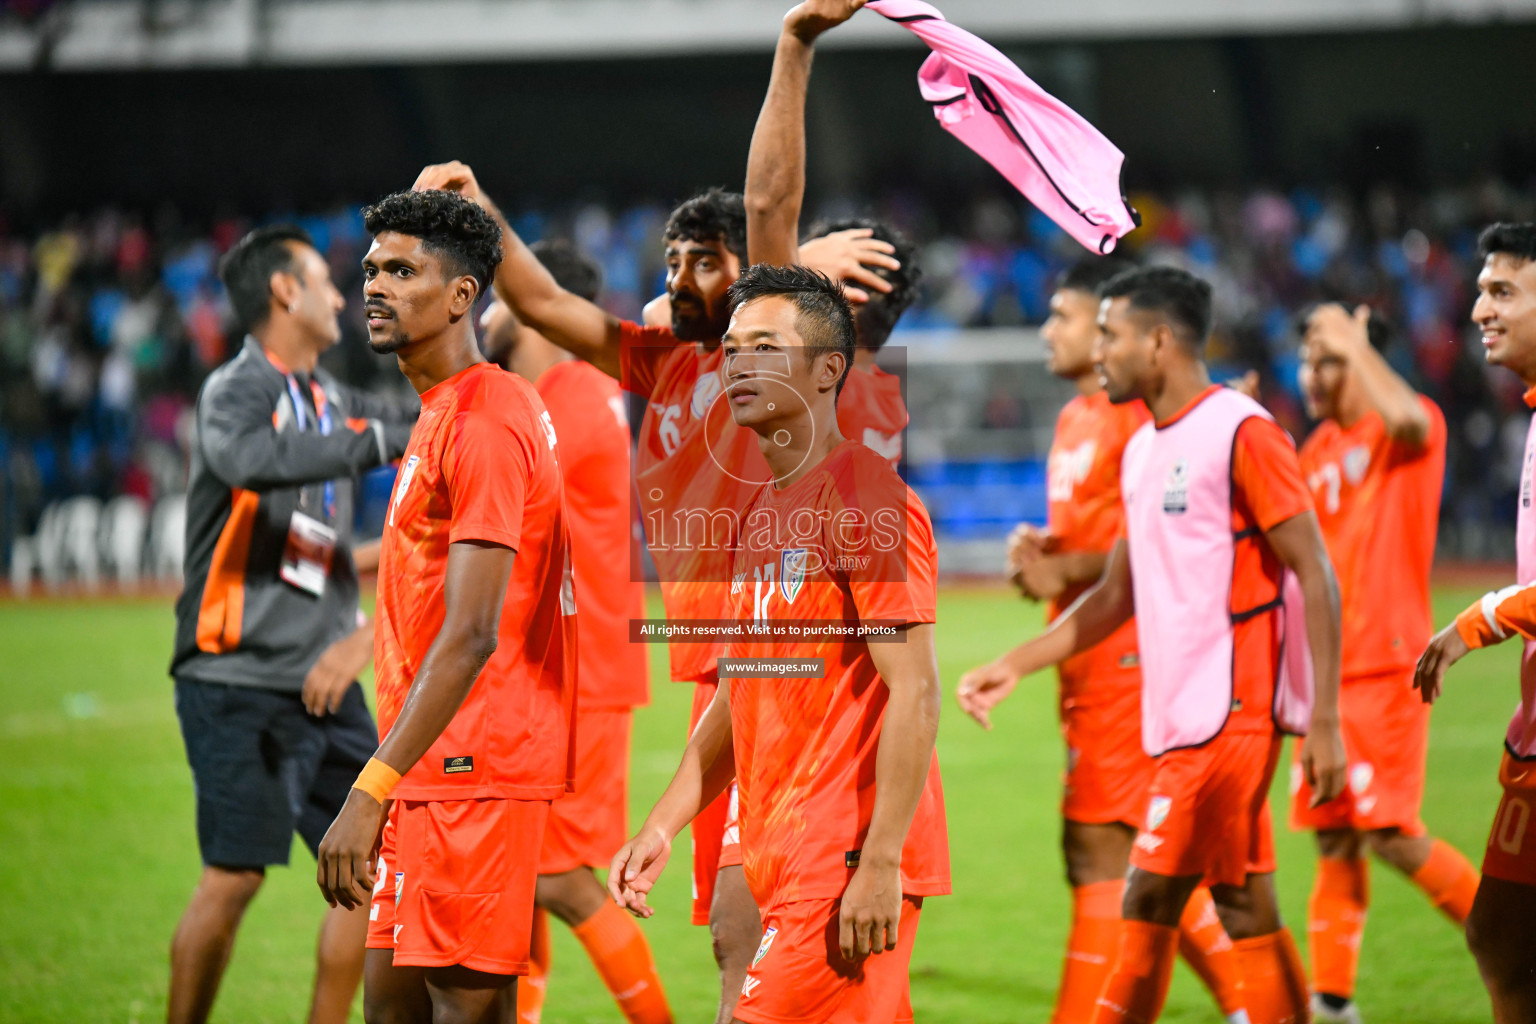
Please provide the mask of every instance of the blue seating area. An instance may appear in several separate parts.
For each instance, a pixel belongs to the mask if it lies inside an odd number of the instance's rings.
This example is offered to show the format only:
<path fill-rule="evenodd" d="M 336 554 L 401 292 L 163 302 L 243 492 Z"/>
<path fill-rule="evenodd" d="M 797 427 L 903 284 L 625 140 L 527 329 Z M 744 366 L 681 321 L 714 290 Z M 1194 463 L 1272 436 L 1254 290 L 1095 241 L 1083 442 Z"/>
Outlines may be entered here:
<path fill-rule="evenodd" d="M 1020 520 L 1043 525 L 1047 513 L 1046 468 L 1042 458 L 1007 462 L 940 462 L 909 466 L 908 483 L 920 496 L 929 510 L 937 533 L 947 538 L 972 539 L 1004 536 Z"/>

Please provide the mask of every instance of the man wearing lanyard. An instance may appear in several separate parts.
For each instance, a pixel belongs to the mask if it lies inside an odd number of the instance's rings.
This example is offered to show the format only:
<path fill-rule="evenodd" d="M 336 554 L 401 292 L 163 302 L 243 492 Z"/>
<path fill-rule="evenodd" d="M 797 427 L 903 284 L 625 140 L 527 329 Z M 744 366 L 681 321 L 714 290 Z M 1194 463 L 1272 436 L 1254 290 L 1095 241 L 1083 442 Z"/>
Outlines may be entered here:
<path fill-rule="evenodd" d="M 267 865 L 286 864 L 296 830 L 313 852 L 378 741 L 357 677 L 372 659 L 372 625 L 359 614 L 357 570 L 350 547 L 355 477 L 401 456 L 416 414 L 342 386 L 316 366 L 320 354 L 339 340 L 342 298 L 330 279 L 328 266 L 307 235 L 297 228 L 276 226 L 254 230 L 231 249 L 220 267 L 233 310 L 248 335 L 236 357 L 210 375 L 198 399 L 189 481 L 185 588 L 176 605 L 177 629 L 172 667 L 179 718 L 194 779 L 203 872 L 172 941 L 168 1020 L 174 1024 L 207 1020 L 243 914 L 262 882 Z M 363 968 L 365 913 L 331 910 L 321 926 L 310 1022 L 345 1022 Z"/>

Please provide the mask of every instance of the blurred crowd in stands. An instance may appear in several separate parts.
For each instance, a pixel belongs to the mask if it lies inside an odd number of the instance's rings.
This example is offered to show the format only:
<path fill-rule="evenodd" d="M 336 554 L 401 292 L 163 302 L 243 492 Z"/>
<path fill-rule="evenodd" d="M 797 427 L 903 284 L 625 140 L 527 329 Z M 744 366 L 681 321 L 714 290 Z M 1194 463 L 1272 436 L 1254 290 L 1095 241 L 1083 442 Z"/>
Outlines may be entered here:
<path fill-rule="evenodd" d="M 1358 196 L 1331 189 L 1131 196 L 1144 225 L 1123 244 L 1124 256 L 1183 265 L 1214 282 L 1220 321 L 1211 354 L 1223 373 L 1260 370 L 1265 401 L 1299 439 L 1306 432 L 1296 387 L 1295 313 L 1318 298 L 1370 302 L 1398 327 L 1392 362 L 1446 410 L 1451 444 L 1441 552 L 1471 558 L 1499 556 L 1512 521 L 1526 411 L 1514 376 L 1487 369 L 1467 315 L 1473 298 L 1478 230 L 1494 220 L 1536 218 L 1536 191 L 1489 181 L 1412 193 L 1386 186 Z M 4 467 L 0 543 L 30 531 L 44 505 L 63 496 L 135 494 L 150 500 L 182 489 L 190 406 L 202 379 L 238 347 L 216 272 L 218 257 L 253 222 L 233 216 L 196 224 L 167 209 L 146 214 L 108 210 L 73 216 L 31 233 L 0 227 L 0 456 Z M 895 343 L 941 345 L 951 329 L 1036 324 L 1043 320 L 1053 278 L 1083 252 L 1042 215 L 999 192 L 945 213 L 897 192 L 869 205 L 836 201 L 816 212 L 825 217 L 874 212 L 897 223 L 920 244 L 924 290 Z M 618 315 L 638 318 L 642 304 L 662 289 L 661 230 L 667 207 L 646 203 L 619 210 L 589 204 L 550 215 L 525 211 L 513 223 L 525 239 L 564 235 L 600 260 L 606 272 L 606 305 Z M 313 234 L 348 302 L 344 341 L 325 361 L 344 380 L 381 388 L 404 387 L 392 360 L 371 355 L 362 339 L 359 262 L 367 241 L 356 207 L 294 218 Z M 1004 393 L 982 403 L 983 425 L 1008 426 L 1022 415 Z"/>

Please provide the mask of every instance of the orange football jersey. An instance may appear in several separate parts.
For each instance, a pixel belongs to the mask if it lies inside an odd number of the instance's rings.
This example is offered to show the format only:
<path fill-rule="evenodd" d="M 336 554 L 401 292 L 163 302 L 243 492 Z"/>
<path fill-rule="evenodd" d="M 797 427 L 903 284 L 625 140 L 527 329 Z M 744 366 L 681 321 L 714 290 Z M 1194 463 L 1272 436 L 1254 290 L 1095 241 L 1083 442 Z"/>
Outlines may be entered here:
<path fill-rule="evenodd" d="M 877 367 L 865 369 L 856 366 L 850 369 L 837 403 L 837 418 L 840 432 L 847 438 L 862 443 L 887 459 L 894 468 L 899 465 L 902 455 L 903 435 L 910 419 L 903 397 L 900 378 Z"/>
<path fill-rule="evenodd" d="M 563 795 L 571 779 L 577 641 L 568 534 L 554 428 L 538 394 L 526 380 L 488 363 L 477 363 L 428 390 L 401 465 L 387 511 L 380 556 L 375 649 L 376 687 L 380 732 L 387 735 L 446 616 L 445 581 L 450 544 L 468 541 L 487 542 L 516 550 L 498 627 L 498 645 L 444 732 L 400 782 L 392 795 L 404 800 L 461 800 L 490 797 L 545 801 Z"/>
<path fill-rule="evenodd" d="M 564 483 L 577 607 L 580 611 L 579 702 L 581 709 L 615 710 L 635 708 L 648 702 L 648 668 L 644 644 L 629 642 L 629 621 L 644 618 L 644 584 L 630 572 L 631 523 L 630 438 L 622 393 L 616 381 L 589 363 L 568 359 L 549 368 L 534 383 L 554 423 Z"/>
<path fill-rule="evenodd" d="M 823 678 L 732 679 L 730 694 L 744 866 L 748 882 L 760 905 L 840 896 L 851 878 L 871 820 L 875 796 L 876 758 L 888 694 L 871 659 L 869 642 L 855 635 L 821 633 L 810 639 L 735 640 L 729 647 L 732 658 L 824 658 Z M 936 608 L 936 550 L 927 510 L 882 457 L 860 443 L 845 441 L 805 476 L 783 489 L 762 487 L 745 514 L 730 588 L 737 621 L 855 629 L 860 622 L 932 623 Z M 936 753 L 902 852 L 903 892 L 916 896 L 949 892 L 949 859 L 942 790 Z"/>
<path fill-rule="evenodd" d="M 1435 548 L 1447 442 L 1445 418 L 1432 400 L 1419 396 L 1431 425 L 1422 448 L 1392 440 L 1379 414 L 1370 411 L 1346 430 L 1333 420 L 1320 423 L 1300 449 L 1302 468 L 1315 502 L 1320 526 L 1340 584 L 1342 607 L 1343 674 L 1346 679 L 1392 672 L 1413 666 L 1431 636 L 1430 571 Z"/>
<path fill-rule="evenodd" d="M 737 427 L 722 396 L 722 350 L 679 341 L 668 328 L 621 324 L 621 386 L 647 400 L 635 460 L 635 481 L 647 541 L 658 573 L 669 619 L 721 620 L 728 617 L 730 546 L 740 511 L 771 476 L 753 432 Z M 703 679 L 713 674 L 724 644 L 669 642 L 671 678 L 680 681 Z"/>
<path fill-rule="evenodd" d="M 1047 462 L 1048 528 L 1060 552 L 1108 552 L 1123 531 L 1124 515 L 1120 489 L 1121 460 L 1126 444 L 1151 415 L 1141 401 L 1115 405 L 1102 390 L 1092 395 L 1074 397 L 1060 412 Z M 1099 645 L 1063 661 L 1059 669 L 1065 701 L 1086 685 L 1116 683 L 1138 688 L 1136 626 L 1132 619 Z M 1049 604 L 1048 618 L 1054 620 L 1092 584 L 1082 584 L 1069 588 Z"/>

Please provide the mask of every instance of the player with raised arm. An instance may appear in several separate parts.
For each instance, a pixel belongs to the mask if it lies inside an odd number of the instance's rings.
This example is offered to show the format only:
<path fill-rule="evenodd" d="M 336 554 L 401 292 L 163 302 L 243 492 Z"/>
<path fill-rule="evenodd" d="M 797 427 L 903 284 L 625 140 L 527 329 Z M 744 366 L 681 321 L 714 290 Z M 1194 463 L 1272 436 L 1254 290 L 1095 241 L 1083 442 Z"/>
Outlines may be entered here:
<path fill-rule="evenodd" d="M 1102 643 L 1059 664 L 1059 715 L 1067 749 L 1062 806 L 1062 848 L 1073 899 L 1072 925 L 1052 1022 L 1062 1024 L 1089 1017 L 1118 948 L 1125 877 L 1135 832 L 1144 819 L 1154 763 L 1141 746 L 1141 680 L 1134 623 L 1127 622 Z M 1007 570 L 1026 598 L 1048 601 L 1048 621 L 1058 618 L 1099 576 L 1125 521 L 1120 492 L 1121 459 L 1127 442 L 1150 417 L 1143 401 L 1113 403 L 1105 393 L 1092 357 L 1098 334 L 1098 287 L 1131 265 L 1115 258 L 1086 258 L 1064 273 L 1050 299 L 1050 316 L 1040 330 L 1049 351 L 1048 369 L 1073 383 L 1078 393 L 1061 411 L 1047 462 L 1048 522 L 1044 530 L 1023 523 L 1010 535 Z M 1216 997 L 1228 1020 L 1244 1021 L 1233 947 L 1217 916 L 1207 887 L 1195 889 L 1180 921 L 1180 951 Z"/>
<path fill-rule="evenodd" d="M 532 382 L 547 406 L 557 434 L 566 495 L 576 601 L 580 609 L 575 792 L 551 805 L 540 858 L 529 975 L 517 986 L 519 1024 L 537 1024 L 546 995 L 550 966 L 549 913 L 563 921 L 582 945 L 628 1021 L 638 1024 L 660 1024 L 673 1020 L 646 937 L 638 924 L 609 899 L 592 869 L 605 867 L 628 836 L 627 809 L 630 742 L 634 709 L 649 701 L 645 646 L 629 641 L 629 620 L 644 618 L 644 584 L 631 573 L 630 437 L 623 399 L 617 382 L 588 363 L 575 359 L 518 320 L 498 299 L 481 318 L 486 357 Z M 569 244 L 540 242 L 532 249 L 563 287 L 594 302 L 601 289 L 601 268 Z"/>
<path fill-rule="evenodd" d="M 934 743 L 938 725 L 939 681 L 933 642 L 936 554 L 931 527 L 921 503 L 878 453 L 840 436 L 836 413 L 837 394 L 853 360 L 854 332 L 851 310 L 838 287 L 806 267 L 752 266 L 731 290 L 735 312 L 725 339 L 727 393 L 733 419 L 756 435 L 774 479 L 759 489 L 745 513 L 733 563 L 731 592 L 736 621 L 789 631 L 885 624 L 891 643 L 824 631 L 819 638 L 733 641 L 730 654 L 746 661 L 819 659 L 818 675 L 775 677 L 749 671 L 720 688 L 686 748 L 679 770 L 636 836 L 614 859 L 608 885 L 615 898 L 643 917 L 653 913 L 647 899 L 678 832 L 736 778 L 739 784 L 745 874 L 763 914 L 764 934 L 735 1010 L 735 1020 L 756 1024 L 792 1021 L 884 1024 L 911 1019 L 908 972 L 923 897 L 949 892 L 948 846 Z"/>
<path fill-rule="evenodd" d="M 496 289 L 520 319 L 552 342 L 619 379 L 623 388 L 647 399 L 634 465 L 637 495 L 669 620 L 720 621 L 728 615 L 729 531 L 747 500 L 770 476 L 753 434 L 736 426 L 721 399 L 719 340 L 727 323 L 726 290 L 736 278 L 746 257 L 745 214 L 740 195 L 715 189 L 687 201 L 674 211 L 664 230 L 671 327 L 648 327 L 615 318 L 598 306 L 560 287 L 532 251 L 513 233 L 465 164 L 453 163 L 425 168 L 416 188 L 449 188 L 481 203 L 501 224 L 508 253 L 497 271 Z M 730 838 L 730 794 L 726 794 L 694 822 L 693 922 L 709 925 L 722 983 L 717 1020 L 727 1021 L 762 929 Z M 669 643 L 671 678 L 696 684 L 690 728 L 696 724 L 717 688 L 716 661 L 724 651 L 723 641 Z M 858 260 L 888 262 L 887 246 L 860 232 L 843 232 L 823 251 L 829 261 L 874 292 L 892 287 Z"/>
<path fill-rule="evenodd" d="M 1468 941 L 1490 995 L 1496 1024 L 1523 1024 L 1536 1019 L 1536 842 L 1530 829 L 1532 808 L 1536 798 L 1536 626 L 1536 518 L 1531 499 L 1536 463 L 1536 422 L 1533 418 L 1524 453 L 1517 518 L 1517 583 L 1485 595 L 1433 637 L 1417 664 L 1413 683 L 1426 703 L 1438 699 L 1447 669 L 1472 649 L 1491 646 L 1518 634 L 1525 646 L 1520 668 L 1520 701 L 1507 731 L 1499 779 L 1504 793 L 1495 815 L 1483 862 L 1481 880 L 1466 923 Z M 1525 403 L 1536 409 L 1536 223 L 1498 223 L 1485 230 L 1478 243 L 1484 262 L 1477 280 L 1478 297 L 1470 315 L 1481 331 L 1487 362 L 1512 370 L 1527 387 Z"/>
<path fill-rule="evenodd" d="M 332 905 L 358 906 L 372 901 L 365 980 L 365 1016 L 370 1022 L 477 1023 L 508 1009 L 519 975 L 526 974 L 540 850 L 550 802 L 570 789 L 576 669 L 576 625 L 563 490 L 551 420 L 532 384 L 483 360 L 472 315 L 501 255 L 499 229 L 485 211 L 458 195 L 434 191 L 395 194 L 364 210 L 364 225 L 375 238 L 363 261 L 369 342 L 376 352 L 396 354 L 402 372 L 422 397 L 422 411 L 388 505 L 380 558 L 376 670 L 382 742 L 320 845 L 319 885 Z"/>
<path fill-rule="evenodd" d="M 1308 729 L 1301 759 L 1318 803 L 1334 798 L 1343 786 L 1344 759 L 1338 724 L 1339 618 L 1337 590 L 1291 441 L 1255 401 L 1211 383 L 1202 355 L 1212 319 L 1210 285 L 1179 269 L 1158 267 L 1124 273 L 1102 286 L 1097 359 L 1108 397 L 1117 403 L 1143 399 L 1154 417 L 1127 444 L 1121 477 L 1126 524 L 1100 579 L 1040 636 L 965 675 L 957 692 L 963 707 L 985 724 L 989 712 L 1023 677 L 1095 646 L 1135 615 L 1142 680 L 1142 733 L 1145 750 L 1157 759 L 1144 821 L 1131 853 L 1119 950 L 1091 1018 L 1093 1024 L 1145 1023 L 1160 1015 L 1177 949 L 1179 921 L 1191 894 L 1203 881 L 1209 884 L 1222 922 L 1235 944 L 1245 1010 L 1254 1024 L 1306 1021 L 1306 981 L 1294 943 L 1280 920 L 1273 879 L 1274 853 L 1266 793 L 1282 746 L 1278 723 Z M 1302 665 L 1289 630 L 1304 634 L 1310 646 L 1312 687 L 1296 677 Z M 1290 573 L 1302 604 L 1284 600 Z"/>
<path fill-rule="evenodd" d="M 750 145 L 744 197 L 747 214 L 748 263 L 787 266 L 802 262 L 798 231 L 805 188 L 806 147 L 804 113 L 815 39 L 853 16 L 867 0 L 806 0 L 785 15 L 767 94 Z M 873 291 L 855 309 L 857 344 L 853 366 L 838 403 L 838 422 L 843 435 L 865 444 L 899 465 L 908 415 L 898 378 L 880 369 L 875 360 L 904 311 L 915 300 L 920 276 L 914 246 L 899 231 L 880 221 L 858 218 L 818 224 L 811 229 L 812 238 L 824 238 L 840 232 L 863 230 L 890 247 L 891 257 L 871 256 L 869 269 L 889 284 L 888 291 Z"/>
<path fill-rule="evenodd" d="M 1390 340 L 1385 323 L 1362 307 L 1352 314 L 1336 303 L 1318 305 L 1303 321 L 1301 381 L 1309 415 L 1321 421 L 1298 453 L 1341 589 L 1343 656 L 1340 709 L 1350 783 L 1340 798 L 1316 808 L 1298 766 L 1293 772 L 1292 825 L 1315 831 L 1320 861 L 1309 906 L 1309 948 L 1312 965 L 1314 1021 L 1345 1023 L 1361 1020 L 1352 995 L 1368 903 L 1367 848 L 1403 873 L 1459 926 L 1465 921 L 1478 885 L 1478 873 L 1456 849 L 1427 834 L 1421 815 L 1430 710 L 1411 689 L 1412 666 L 1432 632 L 1430 581 L 1446 452 L 1446 425 L 1439 408 L 1396 374 L 1379 350 Z"/>

